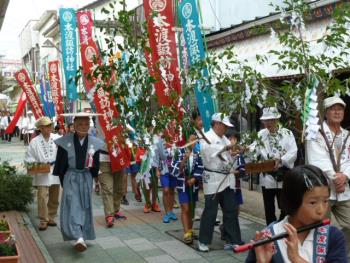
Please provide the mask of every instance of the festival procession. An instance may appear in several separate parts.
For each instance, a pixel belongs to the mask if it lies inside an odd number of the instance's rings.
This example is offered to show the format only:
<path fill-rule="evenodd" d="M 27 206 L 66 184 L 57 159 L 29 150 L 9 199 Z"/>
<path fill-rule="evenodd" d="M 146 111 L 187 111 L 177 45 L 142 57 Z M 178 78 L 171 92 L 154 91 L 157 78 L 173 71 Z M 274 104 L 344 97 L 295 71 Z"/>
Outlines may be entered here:
<path fill-rule="evenodd" d="M 350 258 L 350 89 L 350 4 L 344 0 L 275 0 L 271 1 L 247 0 L 111 0 L 43 1 L 0 0 L 0 43 L 0 262 L 187 262 L 283 262 L 346 263 Z"/>

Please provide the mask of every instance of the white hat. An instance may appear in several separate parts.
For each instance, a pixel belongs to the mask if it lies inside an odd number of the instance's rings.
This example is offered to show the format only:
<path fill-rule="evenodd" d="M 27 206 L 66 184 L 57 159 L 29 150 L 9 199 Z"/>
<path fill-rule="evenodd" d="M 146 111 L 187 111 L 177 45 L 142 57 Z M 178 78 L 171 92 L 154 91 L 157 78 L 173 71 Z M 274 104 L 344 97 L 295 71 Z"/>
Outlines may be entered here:
<path fill-rule="evenodd" d="M 340 98 L 335 96 L 327 98 L 326 98 L 323 103 L 324 109 L 326 109 L 336 104 L 340 104 L 345 107 L 346 107 L 346 103 Z"/>
<path fill-rule="evenodd" d="M 212 116 L 212 121 L 215 121 L 220 122 L 224 124 L 229 127 L 234 127 L 234 126 L 230 121 L 228 116 L 222 113 L 214 113 Z"/>
<path fill-rule="evenodd" d="M 45 116 L 40 118 L 36 121 L 35 126 L 37 128 L 39 128 L 41 126 L 47 126 L 52 124 L 52 122 L 50 118 Z"/>
<path fill-rule="evenodd" d="M 99 116 L 103 114 L 94 113 L 84 112 L 79 112 L 77 113 L 68 113 L 60 114 L 60 116 L 67 117 L 72 117 L 76 118 L 83 117 L 88 117 Z"/>
<path fill-rule="evenodd" d="M 263 114 L 260 118 L 260 120 L 267 120 L 274 119 L 278 119 L 282 116 L 281 115 L 278 111 L 276 107 L 268 107 L 263 109 Z"/>
<path fill-rule="evenodd" d="M 30 110 L 26 113 L 28 114 L 32 114 L 34 113 Z"/>

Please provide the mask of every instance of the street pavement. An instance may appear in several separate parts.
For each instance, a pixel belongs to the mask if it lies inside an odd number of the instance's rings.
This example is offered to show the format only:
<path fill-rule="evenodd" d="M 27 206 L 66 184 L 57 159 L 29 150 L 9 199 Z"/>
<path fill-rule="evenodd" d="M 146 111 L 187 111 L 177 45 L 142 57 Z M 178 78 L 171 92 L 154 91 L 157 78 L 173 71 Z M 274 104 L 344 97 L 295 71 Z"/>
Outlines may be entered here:
<path fill-rule="evenodd" d="M 72 247 L 71 242 L 64 242 L 58 227 L 50 227 L 45 231 L 37 231 L 38 220 L 35 200 L 30 206 L 27 214 L 29 218 L 34 237 L 46 258 L 47 262 L 99 262 L 103 263 L 114 262 L 143 262 L 166 263 L 179 262 L 188 263 L 193 262 L 197 263 L 206 262 L 244 262 L 247 253 L 237 254 L 221 249 L 223 243 L 220 239 L 218 227 L 216 227 L 212 248 L 215 248 L 208 253 L 200 252 L 188 246 L 174 237 L 178 231 L 178 236 L 182 236 L 182 226 L 180 220 L 166 224 L 162 222 L 162 213 L 143 214 L 143 204 L 135 201 L 129 187 L 129 194 L 127 195 L 130 205 L 122 207 L 122 212 L 129 218 L 124 221 L 116 221 L 113 228 L 105 228 L 102 198 L 94 193 L 93 198 L 93 209 L 95 230 L 97 238 L 93 241 L 87 241 L 88 249 L 82 253 L 77 253 Z M 253 237 L 256 230 L 262 229 L 264 222 L 261 218 L 263 210 L 261 194 L 254 191 L 243 190 L 245 204 L 241 207 L 240 222 L 243 241 L 247 242 Z M 13 143 L 0 143 L 0 160 L 16 165 L 19 170 L 24 170 L 23 160 L 26 148 L 15 138 Z M 202 201 L 198 202 L 199 211 L 203 208 L 203 197 L 199 197 Z M 180 218 L 180 209 L 174 209 L 175 214 Z M 198 235 L 198 221 L 194 228 Z M 221 210 L 217 218 L 222 219 Z M 168 232 L 174 233 L 169 236 Z"/>

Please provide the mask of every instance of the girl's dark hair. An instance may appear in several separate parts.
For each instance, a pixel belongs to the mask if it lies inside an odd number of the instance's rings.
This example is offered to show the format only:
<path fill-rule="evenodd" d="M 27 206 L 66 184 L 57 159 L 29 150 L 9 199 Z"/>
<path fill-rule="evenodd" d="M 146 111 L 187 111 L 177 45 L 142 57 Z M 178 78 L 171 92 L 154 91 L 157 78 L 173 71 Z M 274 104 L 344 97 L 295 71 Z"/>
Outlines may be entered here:
<path fill-rule="evenodd" d="M 319 187 L 326 186 L 329 190 L 328 180 L 326 176 L 321 169 L 315 166 L 311 165 L 300 165 L 288 171 L 285 175 L 283 181 L 283 187 L 281 193 L 281 199 L 285 213 L 288 215 L 293 216 L 297 211 L 302 204 L 303 199 L 305 192 L 311 190 L 315 187 Z"/>

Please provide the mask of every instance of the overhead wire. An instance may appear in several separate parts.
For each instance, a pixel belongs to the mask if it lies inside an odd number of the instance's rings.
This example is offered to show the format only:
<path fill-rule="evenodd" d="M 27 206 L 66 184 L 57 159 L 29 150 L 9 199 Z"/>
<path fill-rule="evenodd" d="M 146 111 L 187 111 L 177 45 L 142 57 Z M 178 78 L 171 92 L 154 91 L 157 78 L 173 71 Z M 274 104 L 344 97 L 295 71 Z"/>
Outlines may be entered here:
<path fill-rule="evenodd" d="M 214 15 L 215 19 L 218 23 L 220 27 L 221 29 L 222 27 L 221 23 L 217 16 L 215 11 L 211 2 L 211 0 L 209 0 L 210 7 Z"/>

